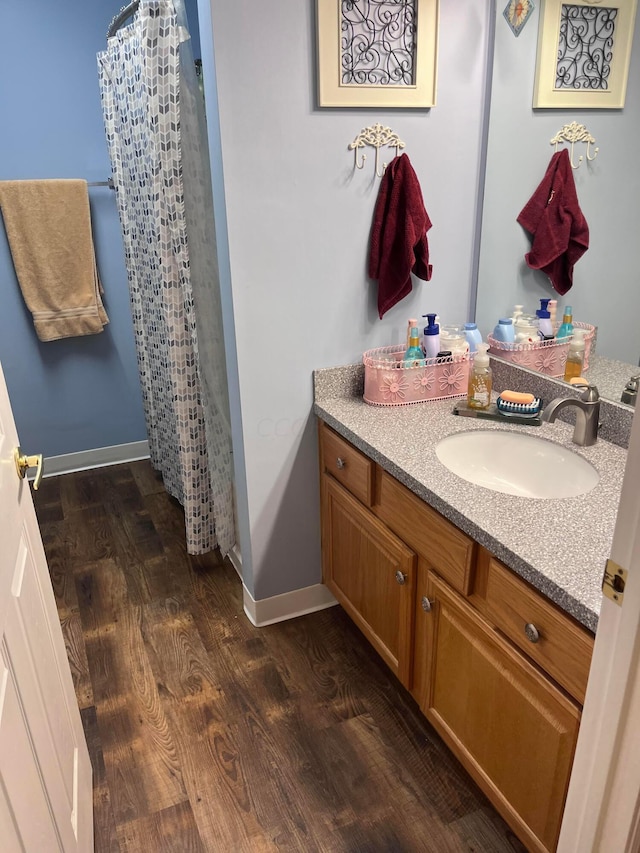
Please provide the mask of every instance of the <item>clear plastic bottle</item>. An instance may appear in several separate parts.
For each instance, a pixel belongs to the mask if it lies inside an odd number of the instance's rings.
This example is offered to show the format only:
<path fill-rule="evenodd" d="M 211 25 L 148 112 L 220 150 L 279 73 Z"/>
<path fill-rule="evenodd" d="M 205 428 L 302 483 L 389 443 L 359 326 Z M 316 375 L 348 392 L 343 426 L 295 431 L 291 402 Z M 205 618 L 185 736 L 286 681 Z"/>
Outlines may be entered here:
<path fill-rule="evenodd" d="M 492 373 L 489 360 L 488 351 L 489 345 L 486 343 L 479 343 L 474 358 L 468 385 L 468 407 L 474 409 L 487 409 L 491 402 L 492 378 Z"/>
<path fill-rule="evenodd" d="M 410 318 L 407 322 L 406 348 L 409 348 L 410 344 L 411 331 L 414 327 L 418 328 L 418 320 L 415 318 Z"/>
<path fill-rule="evenodd" d="M 584 337 L 585 331 L 580 329 L 574 329 L 573 336 L 570 342 L 565 366 L 564 381 L 568 381 L 573 378 L 581 376 L 583 371 L 585 351 L 585 346 Z"/>
<path fill-rule="evenodd" d="M 574 329 L 572 321 L 572 307 L 568 305 L 564 307 L 563 321 L 556 335 L 556 339 L 561 339 L 570 337 L 573 333 Z"/>
<path fill-rule="evenodd" d="M 419 333 L 417 327 L 411 328 L 410 343 L 403 357 L 403 367 L 409 367 L 420 366 L 424 365 L 424 354 L 420 345 Z"/>

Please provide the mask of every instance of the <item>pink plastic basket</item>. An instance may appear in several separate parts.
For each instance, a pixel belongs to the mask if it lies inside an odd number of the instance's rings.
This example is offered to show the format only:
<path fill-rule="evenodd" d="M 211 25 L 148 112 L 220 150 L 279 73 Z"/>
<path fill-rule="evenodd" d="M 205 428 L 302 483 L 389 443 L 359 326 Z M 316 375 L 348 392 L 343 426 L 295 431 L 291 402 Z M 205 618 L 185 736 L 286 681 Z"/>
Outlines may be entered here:
<path fill-rule="evenodd" d="M 486 338 L 490 346 L 489 352 L 505 360 L 553 377 L 563 377 L 567 355 L 569 350 L 569 339 L 564 339 L 560 342 L 555 340 L 543 341 L 532 343 L 507 343 L 498 341 L 490 333 Z M 589 356 L 595 333 L 595 326 L 580 322 L 574 322 L 574 327 L 586 330 L 585 345 L 584 370 L 589 367 Z"/>
<path fill-rule="evenodd" d="M 425 359 L 423 365 L 412 367 L 403 367 L 402 362 L 406 346 L 400 345 L 379 348 L 364 352 L 363 359 L 365 376 L 364 389 L 364 401 L 373 405 L 384 406 L 398 406 L 467 396 L 470 363 L 468 354 L 458 355 L 448 359 Z"/>

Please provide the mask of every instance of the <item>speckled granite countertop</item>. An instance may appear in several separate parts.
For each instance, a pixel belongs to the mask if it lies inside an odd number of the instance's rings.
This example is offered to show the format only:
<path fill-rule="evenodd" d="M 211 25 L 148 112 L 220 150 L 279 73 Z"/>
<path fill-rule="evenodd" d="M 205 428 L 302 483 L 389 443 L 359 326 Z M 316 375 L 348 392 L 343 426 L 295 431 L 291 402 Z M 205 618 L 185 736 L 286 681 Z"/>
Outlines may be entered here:
<path fill-rule="evenodd" d="M 374 407 L 363 402 L 359 390 L 360 365 L 315 371 L 315 414 L 402 483 L 592 631 L 596 630 L 602 597 L 601 582 L 612 539 L 626 459 L 626 450 L 601 439 L 592 448 L 581 448 L 571 442 L 573 427 L 560 422 L 532 427 L 452 416 L 453 401 L 436 402 L 400 407 Z M 434 446 L 448 434 L 479 429 L 520 430 L 558 443 L 586 457 L 600 473 L 600 482 L 589 494 L 567 499 L 538 500 L 505 495 L 469 483 L 449 471 L 437 458 Z"/>

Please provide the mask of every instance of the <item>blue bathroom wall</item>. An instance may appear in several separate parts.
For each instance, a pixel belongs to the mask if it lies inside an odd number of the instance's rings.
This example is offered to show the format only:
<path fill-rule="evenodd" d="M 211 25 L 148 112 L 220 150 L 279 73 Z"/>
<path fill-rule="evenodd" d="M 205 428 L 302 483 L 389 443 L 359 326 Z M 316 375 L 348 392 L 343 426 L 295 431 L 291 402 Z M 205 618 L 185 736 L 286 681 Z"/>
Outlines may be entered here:
<path fill-rule="evenodd" d="M 122 242 L 114 192 L 100 187 L 89 190 L 98 268 L 105 291 L 104 302 L 111 322 L 100 335 L 43 343 L 38 341 L 16 279 L 4 229 L 0 226 L 0 358 L 8 387 L 21 443 L 26 450 L 52 456 L 146 439 L 131 318 Z M 102 0 L 101 4 L 84 0 L 31 0 L 27 3 L 3 4 L 2 27 L 5 36 L 0 53 L 0 110 L 3 131 L 0 135 L 0 179 L 84 178 L 90 181 L 105 181 L 111 172 L 104 135 L 97 77 L 96 54 L 105 47 L 107 26 L 123 5 L 121 0 Z M 186 0 L 190 29 L 195 33 L 194 56 L 199 56 L 196 0 Z"/>

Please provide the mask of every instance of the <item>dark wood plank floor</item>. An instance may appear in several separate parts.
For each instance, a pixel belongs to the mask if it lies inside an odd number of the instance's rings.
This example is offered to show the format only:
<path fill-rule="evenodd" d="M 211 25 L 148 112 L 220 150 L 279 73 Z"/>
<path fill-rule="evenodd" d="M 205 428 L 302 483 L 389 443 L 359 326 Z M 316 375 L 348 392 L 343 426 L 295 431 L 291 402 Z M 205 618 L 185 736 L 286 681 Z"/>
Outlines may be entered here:
<path fill-rule="evenodd" d="M 195 559 L 185 554 L 182 509 L 168 497 L 148 463 L 140 462 L 44 480 L 35 501 L 93 767 L 96 852 L 147 853 L 302 851 L 466 853 L 522 853 L 523 848 L 422 717 L 417 706 L 338 607 L 265 628 L 255 629 L 242 612 L 241 583 L 232 567 L 214 555 Z"/>

